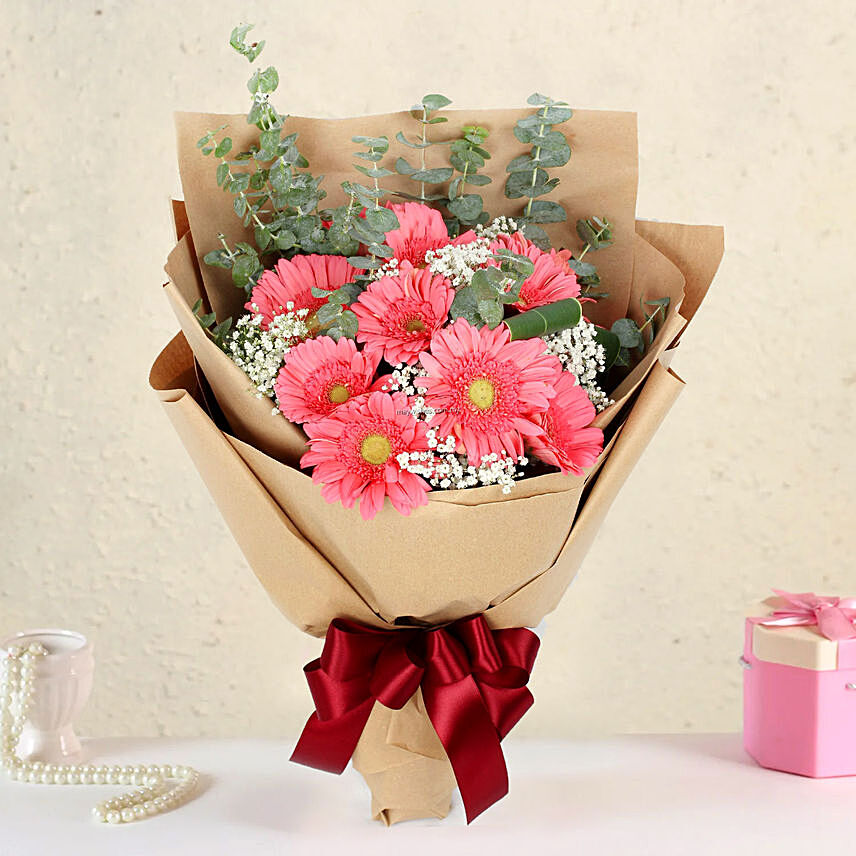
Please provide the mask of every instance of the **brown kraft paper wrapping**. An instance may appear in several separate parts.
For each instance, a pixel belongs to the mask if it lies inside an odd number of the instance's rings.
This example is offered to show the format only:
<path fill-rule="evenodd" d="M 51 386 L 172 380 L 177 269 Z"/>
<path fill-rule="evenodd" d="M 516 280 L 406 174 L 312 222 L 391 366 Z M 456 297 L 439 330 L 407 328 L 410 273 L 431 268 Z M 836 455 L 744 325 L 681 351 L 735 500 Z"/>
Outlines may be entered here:
<path fill-rule="evenodd" d="M 569 221 L 604 213 L 616 226 L 616 244 L 595 259 L 611 298 L 585 313 L 602 324 L 626 313 L 641 322 L 642 300 L 670 296 L 671 303 L 651 349 L 612 395 L 615 403 L 597 416 L 608 441 L 595 467 L 582 478 L 552 474 L 524 480 L 507 496 L 497 486 L 429 494 L 429 504 L 404 519 L 387 505 L 373 521 L 364 522 L 356 511 L 325 503 L 308 475 L 296 468 L 306 440 L 300 428 L 271 413 L 271 403 L 254 397 L 249 380 L 201 331 L 189 308 L 200 298 L 222 318 L 240 314 L 244 298 L 222 271 L 199 265 L 199 259 L 215 245 L 218 230 L 233 242 L 246 236 L 213 178 L 214 162 L 201 156 L 194 142 L 208 130 L 227 122 L 237 149 L 248 146 L 254 132 L 243 117 L 178 114 L 179 162 L 187 205 L 174 207 L 179 242 L 168 261 L 166 293 L 183 331 L 157 356 L 149 380 L 254 572 L 282 613 L 299 628 L 320 638 L 334 617 L 349 618 L 371 626 L 392 629 L 396 619 L 433 625 L 482 611 L 492 628 L 534 626 L 555 607 L 576 574 L 614 498 L 682 388 L 684 383 L 661 362 L 703 300 L 723 252 L 721 228 L 634 221 L 636 170 L 635 116 L 579 110 L 567 128 L 574 153 L 568 166 L 552 173 L 563 179 L 555 198 L 569 209 Z M 352 759 L 372 790 L 372 815 L 387 824 L 413 818 L 446 816 L 455 784 L 451 767 L 417 692 L 400 711 L 376 704 Z M 349 120 L 288 119 L 315 174 L 325 173 L 329 204 L 337 204 L 338 181 L 351 173 L 352 134 L 389 135 L 409 128 L 409 114 L 400 113 Z M 524 151 L 510 133 L 522 110 L 450 113 L 449 136 L 466 120 L 489 127 L 495 166 Z M 491 213 L 512 213 L 510 202 L 501 198 L 502 179 L 496 179 L 483 196 Z M 536 549 L 502 533 L 536 529 L 544 534 Z M 485 543 L 488 535 L 502 539 L 499 563 L 472 546 Z M 552 227 L 554 244 L 576 246 L 567 223 Z M 403 569 L 386 548 L 391 543 L 406 545 L 407 567 Z M 215 400 L 206 402 L 197 372 L 208 382 Z"/>

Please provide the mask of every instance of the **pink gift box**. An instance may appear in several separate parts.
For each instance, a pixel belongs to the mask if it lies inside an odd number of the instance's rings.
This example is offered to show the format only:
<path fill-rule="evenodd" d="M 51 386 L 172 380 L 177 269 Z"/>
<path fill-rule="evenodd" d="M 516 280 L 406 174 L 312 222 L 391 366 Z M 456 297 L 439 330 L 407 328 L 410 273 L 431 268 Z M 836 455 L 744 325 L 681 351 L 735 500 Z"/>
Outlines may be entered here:
<path fill-rule="evenodd" d="M 839 608 L 835 598 L 817 598 L 812 610 L 805 609 L 813 595 L 785 595 L 789 598 L 804 598 L 797 610 L 793 608 L 795 601 L 776 598 L 764 602 L 754 617 L 746 619 L 744 654 L 744 748 L 759 764 L 765 767 L 812 777 L 856 776 L 856 635 L 850 638 L 829 638 L 824 633 L 839 637 L 852 630 L 851 609 Z M 771 608 L 779 610 L 772 615 L 764 615 Z M 827 612 L 834 607 L 837 615 Z M 854 601 L 839 601 L 843 605 Z"/>

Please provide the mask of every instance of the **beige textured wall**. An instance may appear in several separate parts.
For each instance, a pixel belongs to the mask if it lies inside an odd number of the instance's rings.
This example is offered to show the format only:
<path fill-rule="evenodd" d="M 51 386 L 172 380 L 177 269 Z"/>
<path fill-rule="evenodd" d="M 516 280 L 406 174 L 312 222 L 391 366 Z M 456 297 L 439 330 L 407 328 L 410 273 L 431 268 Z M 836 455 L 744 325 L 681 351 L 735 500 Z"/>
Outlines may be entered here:
<path fill-rule="evenodd" d="M 0 274 L 4 323 L 0 350 L 2 465 L 0 631 L 35 625 L 64 625 L 90 632 L 99 644 L 99 679 L 81 729 L 94 734 L 219 734 L 294 735 L 310 708 L 300 669 L 319 647 L 281 619 L 253 578 L 145 381 L 148 365 L 176 327 L 158 287 L 171 238 L 166 201 L 177 186 L 170 113 L 176 109 L 243 110 L 247 67 L 225 44 L 233 22 L 254 20 L 283 76 L 279 109 L 318 115 L 347 115 L 405 107 L 426 90 L 447 93 L 460 106 L 512 106 L 537 88 L 579 106 L 638 110 L 641 154 L 640 217 L 726 224 L 728 252 L 716 284 L 674 364 L 690 384 L 618 500 L 575 585 L 550 621 L 534 684 L 538 704 L 518 729 L 527 734 L 738 729 L 742 609 L 771 586 L 856 593 L 854 559 L 854 207 L 854 6 L 844 2 L 590 2 L 450 2 L 202 3 L 204 2 L 3 2 Z"/>

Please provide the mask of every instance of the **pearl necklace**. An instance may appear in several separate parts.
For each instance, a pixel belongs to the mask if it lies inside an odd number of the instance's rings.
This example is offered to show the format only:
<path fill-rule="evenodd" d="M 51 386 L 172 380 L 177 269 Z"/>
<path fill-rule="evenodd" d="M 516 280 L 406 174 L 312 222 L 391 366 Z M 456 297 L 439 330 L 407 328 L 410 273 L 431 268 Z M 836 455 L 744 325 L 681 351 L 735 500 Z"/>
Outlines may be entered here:
<path fill-rule="evenodd" d="M 187 766 L 159 765 L 114 766 L 108 765 L 58 765 L 23 760 L 15 755 L 33 693 L 34 667 L 37 658 L 48 652 L 40 643 L 34 643 L 25 648 L 14 646 L 7 650 L 8 657 L 0 657 L 4 667 L 0 676 L 0 761 L 12 780 L 33 783 L 64 785 L 69 784 L 119 784 L 139 786 L 137 790 L 97 804 L 93 810 L 94 817 L 100 822 L 118 824 L 144 819 L 176 808 L 190 797 L 200 777 L 195 769 Z M 178 780 L 170 785 L 167 780 Z"/>

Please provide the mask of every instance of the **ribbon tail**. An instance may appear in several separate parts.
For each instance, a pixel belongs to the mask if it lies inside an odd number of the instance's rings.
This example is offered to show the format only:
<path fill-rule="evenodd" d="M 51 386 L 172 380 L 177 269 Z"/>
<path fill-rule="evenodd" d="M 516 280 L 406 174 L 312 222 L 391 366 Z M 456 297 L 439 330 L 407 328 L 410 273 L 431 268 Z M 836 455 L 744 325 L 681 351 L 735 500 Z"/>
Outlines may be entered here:
<path fill-rule="evenodd" d="M 455 683 L 438 685 L 423 685 L 423 695 L 429 717 L 447 754 L 460 790 L 468 824 L 508 793 L 508 774 L 497 731 L 483 702 L 475 681 L 471 675 Z"/>
<path fill-rule="evenodd" d="M 349 763 L 374 705 L 374 698 L 368 698 L 358 706 L 338 717 L 326 720 L 319 719 L 317 713 L 313 713 L 306 724 L 290 759 L 293 762 L 336 774 L 342 773 Z"/>

